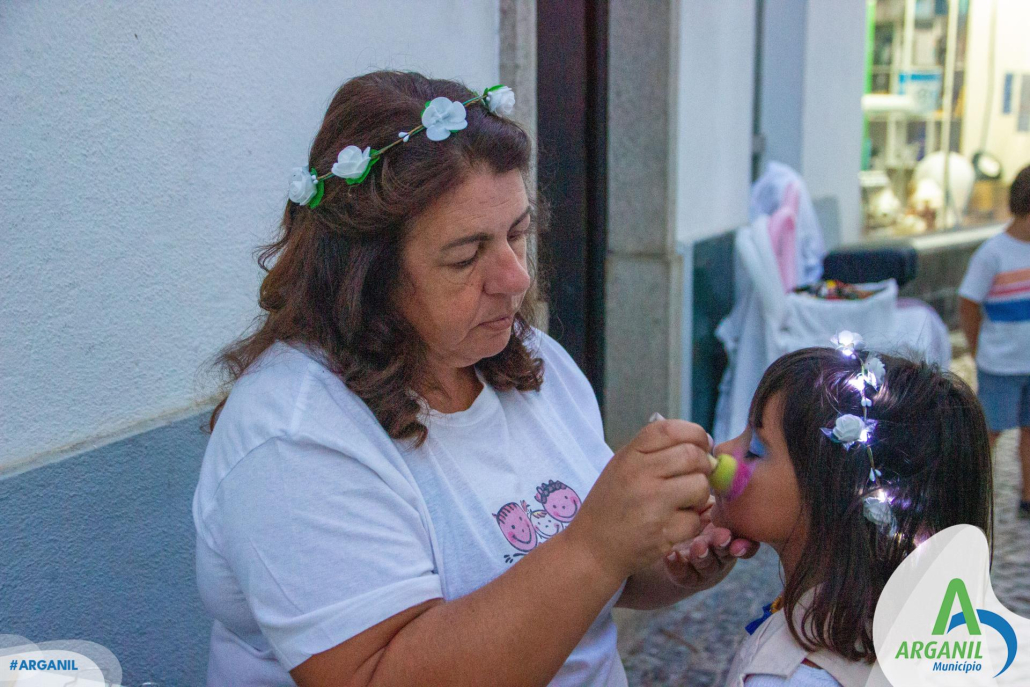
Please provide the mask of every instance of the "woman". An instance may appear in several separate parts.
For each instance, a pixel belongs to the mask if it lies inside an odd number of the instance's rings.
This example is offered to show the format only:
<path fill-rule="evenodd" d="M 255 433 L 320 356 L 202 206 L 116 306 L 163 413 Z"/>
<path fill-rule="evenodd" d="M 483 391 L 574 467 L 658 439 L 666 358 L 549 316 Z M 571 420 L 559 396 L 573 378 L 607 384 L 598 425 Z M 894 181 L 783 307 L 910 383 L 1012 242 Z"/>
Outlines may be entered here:
<path fill-rule="evenodd" d="M 262 284 L 260 304 L 267 314 L 256 332 L 226 349 L 221 359 L 234 385 L 212 417 L 212 432 L 194 500 L 199 587 L 213 622 L 208 682 L 214 685 L 624 685 L 610 612 L 613 604 L 636 608 L 664 606 L 719 581 L 737 556 L 753 554 L 753 547 L 721 530 L 703 529 L 710 439 L 700 427 L 683 421 L 653 422 L 614 457 L 604 441 L 598 404 L 586 379 L 559 344 L 529 325 L 533 286 L 526 245 L 537 219 L 525 186 L 531 143 L 519 127 L 499 114 L 512 104 L 507 88 L 479 97 L 457 83 L 397 72 L 379 72 L 352 79 L 336 93 L 310 152 L 310 167 L 296 173 L 280 239 L 262 254 L 261 265 L 277 257 Z"/>

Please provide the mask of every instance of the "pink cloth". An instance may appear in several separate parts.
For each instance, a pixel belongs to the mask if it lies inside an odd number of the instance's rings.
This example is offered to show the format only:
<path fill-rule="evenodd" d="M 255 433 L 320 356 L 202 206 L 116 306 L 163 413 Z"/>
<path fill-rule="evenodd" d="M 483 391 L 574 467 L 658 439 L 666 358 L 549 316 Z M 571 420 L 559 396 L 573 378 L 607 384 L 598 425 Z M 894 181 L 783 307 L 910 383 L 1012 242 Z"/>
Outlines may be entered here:
<path fill-rule="evenodd" d="M 789 293 L 798 285 L 796 234 L 799 203 L 799 192 L 797 184 L 792 182 L 785 189 L 782 203 L 778 209 L 769 216 L 768 230 L 779 270 L 779 275 L 785 293 Z"/>

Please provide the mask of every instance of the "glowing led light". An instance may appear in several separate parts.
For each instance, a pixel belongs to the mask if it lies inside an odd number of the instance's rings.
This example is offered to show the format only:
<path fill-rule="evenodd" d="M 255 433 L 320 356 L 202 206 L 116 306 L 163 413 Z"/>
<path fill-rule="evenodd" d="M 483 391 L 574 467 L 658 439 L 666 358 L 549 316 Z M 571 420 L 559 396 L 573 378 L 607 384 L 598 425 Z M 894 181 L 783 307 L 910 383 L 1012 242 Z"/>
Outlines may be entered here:
<path fill-rule="evenodd" d="M 864 378 L 860 375 L 852 378 L 848 382 L 850 386 L 859 391 L 863 391 L 866 383 Z"/>
<path fill-rule="evenodd" d="M 868 428 L 863 428 L 859 436 L 859 441 L 865 443 L 869 441 L 870 437 L 870 433 Z"/>

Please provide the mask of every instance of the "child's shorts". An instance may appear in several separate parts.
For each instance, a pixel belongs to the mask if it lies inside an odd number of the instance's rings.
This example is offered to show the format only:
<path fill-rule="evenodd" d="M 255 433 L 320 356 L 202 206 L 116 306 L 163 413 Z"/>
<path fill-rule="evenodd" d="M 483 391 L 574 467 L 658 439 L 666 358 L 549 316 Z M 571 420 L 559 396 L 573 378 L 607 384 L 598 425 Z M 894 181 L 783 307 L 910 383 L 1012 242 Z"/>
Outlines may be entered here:
<path fill-rule="evenodd" d="M 1017 427 L 1030 427 L 1030 374 L 1016 375 L 998 375 L 978 370 L 978 395 L 991 432 L 999 432 Z"/>

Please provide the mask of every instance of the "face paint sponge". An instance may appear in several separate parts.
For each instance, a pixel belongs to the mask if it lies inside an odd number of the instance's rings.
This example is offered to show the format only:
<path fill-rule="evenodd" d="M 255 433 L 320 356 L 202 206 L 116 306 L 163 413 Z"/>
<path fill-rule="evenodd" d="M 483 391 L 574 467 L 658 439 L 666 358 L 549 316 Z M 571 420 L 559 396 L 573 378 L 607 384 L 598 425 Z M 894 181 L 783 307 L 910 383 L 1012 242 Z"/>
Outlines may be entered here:
<path fill-rule="evenodd" d="M 730 454 L 723 453 L 716 458 L 709 459 L 713 462 L 713 470 L 709 476 L 709 482 L 714 492 L 728 499 L 734 499 L 742 493 L 749 480 L 751 472 L 750 465 L 742 462 Z"/>

